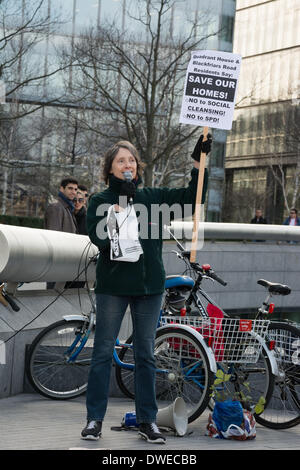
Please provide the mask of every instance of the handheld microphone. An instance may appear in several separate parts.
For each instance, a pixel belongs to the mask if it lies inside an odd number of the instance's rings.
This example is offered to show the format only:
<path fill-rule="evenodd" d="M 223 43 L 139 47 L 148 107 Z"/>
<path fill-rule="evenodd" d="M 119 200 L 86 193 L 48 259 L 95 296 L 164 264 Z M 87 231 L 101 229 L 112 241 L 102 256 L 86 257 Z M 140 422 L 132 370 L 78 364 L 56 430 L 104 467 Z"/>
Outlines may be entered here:
<path fill-rule="evenodd" d="M 129 183 L 133 181 L 133 176 L 131 171 L 126 171 L 124 172 L 123 173 L 126 183 L 127 182 Z M 131 197 L 129 197 L 129 204 L 132 205 L 133 203 L 133 198 Z"/>
<path fill-rule="evenodd" d="M 123 174 L 125 178 L 125 179 L 127 182 L 131 182 L 133 179 L 132 172 L 130 171 L 125 171 Z"/>

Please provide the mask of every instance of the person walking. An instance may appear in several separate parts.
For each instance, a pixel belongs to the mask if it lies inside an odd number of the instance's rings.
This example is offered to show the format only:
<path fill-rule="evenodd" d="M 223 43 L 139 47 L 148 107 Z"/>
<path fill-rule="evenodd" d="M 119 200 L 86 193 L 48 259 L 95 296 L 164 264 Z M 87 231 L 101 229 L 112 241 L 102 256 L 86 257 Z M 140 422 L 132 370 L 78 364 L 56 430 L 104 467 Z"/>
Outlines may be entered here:
<path fill-rule="evenodd" d="M 145 207 L 148 215 L 147 226 L 149 231 L 153 214 L 150 209 L 164 204 L 170 206 L 177 203 L 183 208 L 185 204 L 195 206 L 200 156 L 201 152 L 210 153 L 212 140 L 209 134 L 207 141 L 203 142 L 203 135 L 199 138 L 191 157 L 195 160 L 188 187 L 176 189 L 164 188 L 149 188 L 137 189 L 141 181 L 143 166 L 136 148 L 129 141 L 121 141 L 112 146 L 107 152 L 104 159 L 103 179 L 109 187 L 102 192 L 95 194 L 89 202 L 87 213 L 87 228 L 90 239 L 100 250 L 96 271 L 96 284 L 95 288 L 97 309 L 95 339 L 86 395 L 87 423 L 81 434 L 81 438 L 96 440 L 101 436 L 104 417 L 107 409 L 112 359 L 115 344 L 126 309 L 130 306 L 133 328 L 133 345 L 135 369 L 135 407 L 140 436 L 151 443 L 164 443 L 166 439 L 159 430 L 156 424 L 157 405 L 156 401 L 154 344 L 164 288 L 165 278 L 162 256 L 163 227 L 161 226 L 157 237 L 136 234 L 129 240 L 125 240 L 122 254 L 122 239 L 115 240 L 115 236 L 121 233 L 127 222 L 134 231 L 135 208 Z M 202 202 L 204 202 L 207 186 L 208 175 L 205 169 Z M 132 242 L 127 253 L 125 242 Z M 110 225 L 112 219 L 115 224 L 115 231 Z"/>

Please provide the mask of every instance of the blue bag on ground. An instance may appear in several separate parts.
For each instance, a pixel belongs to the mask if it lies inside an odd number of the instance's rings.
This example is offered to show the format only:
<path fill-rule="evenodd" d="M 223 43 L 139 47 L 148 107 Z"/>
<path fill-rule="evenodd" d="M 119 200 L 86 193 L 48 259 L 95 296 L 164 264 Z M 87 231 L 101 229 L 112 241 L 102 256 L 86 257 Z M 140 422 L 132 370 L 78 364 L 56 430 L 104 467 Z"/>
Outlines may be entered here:
<path fill-rule="evenodd" d="M 243 410 L 240 402 L 228 400 L 224 402 L 216 402 L 214 409 L 213 414 L 209 414 L 209 416 L 206 435 L 213 438 L 224 439 L 232 439 L 242 441 L 256 438 L 256 422 L 252 413 L 247 410 Z"/>
<path fill-rule="evenodd" d="M 239 426 L 243 423 L 244 419 L 242 404 L 238 401 L 227 400 L 223 402 L 216 402 L 214 408 L 212 416 L 213 420 L 217 427 L 218 431 L 226 432 L 229 426 L 233 424 Z"/>

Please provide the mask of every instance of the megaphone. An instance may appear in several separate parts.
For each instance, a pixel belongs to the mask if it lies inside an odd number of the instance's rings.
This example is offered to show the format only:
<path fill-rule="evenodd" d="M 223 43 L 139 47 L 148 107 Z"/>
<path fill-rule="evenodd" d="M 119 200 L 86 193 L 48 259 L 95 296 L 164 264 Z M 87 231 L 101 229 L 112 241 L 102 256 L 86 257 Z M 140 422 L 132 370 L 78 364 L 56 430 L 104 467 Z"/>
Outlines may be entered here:
<path fill-rule="evenodd" d="M 175 430 L 177 435 L 182 436 L 186 434 L 188 424 L 188 420 L 186 406 L 185 402 L 182 397 L 177 397 L 174 402 L 170 405 L 162 409 L 158 410 L 156 421 L 157 426 L 173 428 Z"/>

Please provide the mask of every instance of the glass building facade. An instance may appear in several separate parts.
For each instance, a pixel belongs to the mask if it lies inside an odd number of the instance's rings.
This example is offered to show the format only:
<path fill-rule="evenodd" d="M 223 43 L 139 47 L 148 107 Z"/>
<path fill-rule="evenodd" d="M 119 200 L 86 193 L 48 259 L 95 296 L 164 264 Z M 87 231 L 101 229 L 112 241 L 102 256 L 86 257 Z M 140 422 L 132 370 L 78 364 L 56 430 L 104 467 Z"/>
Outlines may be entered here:
<path fill-rule="evenodd" d="M 135 19 L 145 8 L 148 0 L 44 0 L 43 9 L 53 18 L 60 19 L 62 24 L 56 24 L 55 30 L 44 31 L 31 53 L 26 66 L 33 69 L 38 69 L 47 76 L 36 86 L 29 84 L 10 97 L 8 101 L 20 100 L 24 103 L 40 103 L 42 108 L 35 113 L 36 119 L 42 127 L 43 120 L 49 121 L 54 120 L 57 114 L 56 105 L 61 109 L 61 98 L 65 92 L 66 82 L 71 89 L 74 71 L 67 70 L 50 75 L 59 65 L 57 50 L 63 46 L 71 47 L 77 37 L 92 26 L 95 30 L 112 22 L 122 32 L 133 32 L 141 44 L 149 39 L 147 30 L 142 22 L 137 23 Z M 202 49 L 232 51 L 235 8 L 235 0 L 212 0 L 208 3 L 200 0 L 175 0 L 166 14 L 163 26 L 165 35 L 174 38 L 179 36 L 184 37 L 190 29 L 190 23 L 196 21 L 199 25 L 194 34 L 200 37 L 208 36 L 206 42 L 201 44 Z M 210 160 L 210 178 L 207 202 L 207 220 L 220 221 L 224 188 L 224 171 L 227 131 L 214 130 L 214 148 Z M 66 131 L 63 142 L 55 133 L 49 133 L 29 150 L 28 155 L 38 154 L 40 162 L 49 162 L 49 175 L 56 173 L 52 166 L 63 164 L 63 156 L 66 148 L 72 148 L 72 136 Z M 96 153 L 90 155 L 84 154 L 79 162 L 89 172 L 94 164 L 99 164 Z M 7 169 L 5 177 L 0 173 L 0 177 L 9 187 L 17 181 L 18 170 Z M 9 194 L 9 203 L 5 206 L 8 213 L 18 212 L 14 207 L 15 190 Z M 37 202 L 34 212 L 30 204 L 25 215 L 36 215 L 40 213 Z M 150 14 L 154 22 L 157 14 L 155 4 L 159 5 L 160 1 L 152 1 L 153 8 Z M 96 190 L 99 182 L 96 176 L 90 182 Z M 15 4 L 20 4 L 20 13 L 25 4 L 24 0 L 16 0 Z M 74 164 L 71 156 L 65 169 Z M 66 105 L 67 117 L 71 112 Z M 77 113 L 81 113 L 79 104 Z M 43 102 L 48 103 L 43 107 Z M 20 71 L 23 64 L 20 63 Z M 23 125 L 26 126 L 26 118 Z"/>
<path fill-rule="evenodd" d="M 293 178 L 298 170 L 300 157 L 299 118 L 300 90 L 300 0 L 237 0 L 233 51 L 242 55 L 242 65 L 233 126 L 227 140 L 226 168 L 227 196 L 226 220 L 231 221 L 249 222 L 258 206 L 262 208 L 269 222 L 281 224 L 287 210 L 285 200 L 291 205 L 297 182 Z M 247 198 L 238 199 L 240 194 L 247 194 Z M 284 188 L 280 182 L 283 177 L 285 182 Z M 294 202 L 299 205 L 299 196 Z"/>

